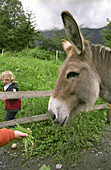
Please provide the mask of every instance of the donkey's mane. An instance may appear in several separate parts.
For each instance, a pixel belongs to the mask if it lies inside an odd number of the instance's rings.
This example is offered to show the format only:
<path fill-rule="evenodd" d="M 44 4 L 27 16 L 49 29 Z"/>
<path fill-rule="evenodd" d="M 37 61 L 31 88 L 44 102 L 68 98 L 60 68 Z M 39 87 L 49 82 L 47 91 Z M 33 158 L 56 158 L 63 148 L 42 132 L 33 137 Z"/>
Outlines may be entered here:
<path fill-rule="evenodd" d="M 102 66 L 106 65 L 108 68 L 109 64 L 111 67 L 111 49 L 105 46 L 98 44 L 91 44 L 91 48 L 93 55 L 93 60 L 96 66 L 97 64 L 98 67 L 104 65 Z"/>
<path fill-rule="evenodd" d="M 92 42 L 91 47 L 99 48 L 100 50 L 103 49 L 106 51 L 107 51 L 111 52 L 111 48 L 105 46 L 100 44 L 93 44 Z"/>

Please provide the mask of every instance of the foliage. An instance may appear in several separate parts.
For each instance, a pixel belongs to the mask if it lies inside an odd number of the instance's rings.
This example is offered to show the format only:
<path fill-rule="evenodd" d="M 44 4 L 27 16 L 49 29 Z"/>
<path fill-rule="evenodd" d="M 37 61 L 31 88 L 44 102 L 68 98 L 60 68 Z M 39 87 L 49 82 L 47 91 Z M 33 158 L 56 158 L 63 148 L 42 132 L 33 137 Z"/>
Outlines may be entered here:
<path fill-rule="evenodd" d="M 82 34 L 83 36 L 84 34 L 85 39 L 89 41 L 93 38 L 93 36 L 90 32 L 90 34 L 86 32 L 87 30 L 81 28 L 80 30 Z"/>
<path fill-rule="evenodd" d="M 53 28 L 52 30 L 53 34 L 51 38 L 49 38 L 49 37 L 42 34 L 42 33 L 39 35 L 38 39 L 40 42 L 40 46 L 42 49 L 55 51 L 58 50 L 62 52 L 63 52 L 63 47 L 62 46 L 61 39 L 67 39 L 67 37 L 64 31 L 65 30 L 58 30 L 57 28 Z"/>
<path fill-rule="evenodd" d="M 76 118 L 70 126 L 62 127 L 57 127 L 50 122 L 51 121 L 46 121 L 38 123 L 33 124 L 32 126 L 34 135 L 37 140 L 35 145 L 36 147 L 34 150 L 33 155 L 38 155 L 44 158 L 44 156 L 51 156 L 55 161 L 59 162 L 64 162 L 64 161 L 68 162 L 72 162 L 77 161 L 78 155 L 80 151 L 86 148 L 93 146 L 92 143 L 94 141 L 99 141 L 98 135 L 103 127 L 105 122 L 106 111 L 92 111 L 92 112 L 81 114 L 78 116 Z"/>
<path fill-rule="evenodd" d="M 41 168 L 38 169 L 41 170 L 50 170 L 50 166 L 48 165 L 49 166 L 44 165 L 43 164 Z"/>
<path fill-rule="evenodd" d="M 14 53 L 20 57 L 21 56 L 30 57 L 28 56 L 35 58 L 37 58 L 41 60 L 51 60 L 52 59 L 53 60 L 52 56 L 53 58 L 53 53 L 52 55 L 51 51 L 47 50 L 47 52 L 45 49 L 41 49 L 37 47 L 33 49 L 24 50 L 18 53 Z"/>
<path fill-rule="evenodd" d="M 80 113 L 72 122 L 69 126 L 63 127 L 56 127 L 50 119 L 43 121 L 21 125 L 25 128 L 30 127 L 32 134 L 35 139 L 35 142 L 32 153 L 32 157 L 36 155 L 37 156 L 42 159 L 45 157 L 49 157 L 53 159 L 58 163 L 66 162 L 69 163 L 74 164 L 74 162 L 78 160 L 78 156 L 81 150 L 88 148 L 92 146 L 94 141 L 99 142 L 99 136 L 101 133 L 102 129 L 105 125 L 106 119 L 107 108 L 102 110 L 97 111 L 93 111 L 86 113 Z M 19 91 L 32 91 L 37 90 L 35 91 L 46 90 L 52 90 L 58 76 L 58 72 L 62 62 L 58 60 L 57 61 L 53 60 L 40 60 L 36 58 L 30 57 L 31 53 L 29 51 L 29 57 L 22 56 L 20 51 L 20 57 L 18 52 L 17 56 L 13 56 L 13 52 L 11 56 L 2 55 L 0 57 L 1 62 L 0 65 L 0 72 L 7 70 L 11 70 L 14 74 L 19 87 Z M 22 99 L 22 110 L 17 114 L 16 118 L 26 117 L 31 116 L 47 113 L 47 109 L 48 105 L 49 97 L 41 97 L 43 98 Z M 0 122 L 4 121 L 5 119 L 4 102 L 0 100 Z M 3 91 L 3 85 L 0 81 L 0 91 Z M 28 154 L 23 158 L 30 158 L 30 149 Z M 98 99 L 97 104 L 103 103 L 102 99 Z M 21 149 L 23 153 L 25 151 Z"/>
<path fill-rule="evenodd" d="M 22 127 L 22 126 L 17 123 L 16 125 L 17 125 L 14 130 L 16 131 L 20 131 L 24 133 L 27 133 L 28 135 L 28 137 L 24 137 L 23 140 L 24 145 L 25 149 L 25 152 L 28 152 L 30 149 L 32 155 L 32 150 L 34 143 L 34 138 L 30 132 L 26 129 Z"/>
<path fill-rule="evenodd" d="M 36 30 L 36 25 L 34 21 L 31 20 L 34 19 L 34 16 L 32 12 L 28 10 L 27 10 L 26 14 L 24 10 L 23 11 L 22 3 L 18 0 L 0 0 L 0 49 L 10 50 L 11 51 L 15 50 L 19 51 L 27 47 L 34 47 L 35 45 L 35 41 L 34 43 L 35 36 L 37 36 L 39 32 L 39 31 Z"/>
<path fill-rule="evenodd" d="M 107 28 L 104 28 L 102 33 L 101 33 L 103 36 L 104 37 L 103 40 L 106 46 L 111 48 L 111 22 L 108 18 L 107 20 L 108 24 L 107 23 Z"/>
<path fill-rule="evenodd" d="M 37 47 L 33 49 L 25 49 L 19 52 L 6 52 L 5 51 L 4 56 L 11 57 L 9 56 L 18 57 L 27 57 L 30 58 L 28 57 L 32 58 L 30 57 L 35 58 L 42 60 L 55 60 L 56 56 L 56 55 L 53 51 L 42 49 L 41 49 L 38 47 Z M 59 60 L 63 61 L 64 57 L 65 59 L 65 54 L 61 53 L 59 55 Z"/>

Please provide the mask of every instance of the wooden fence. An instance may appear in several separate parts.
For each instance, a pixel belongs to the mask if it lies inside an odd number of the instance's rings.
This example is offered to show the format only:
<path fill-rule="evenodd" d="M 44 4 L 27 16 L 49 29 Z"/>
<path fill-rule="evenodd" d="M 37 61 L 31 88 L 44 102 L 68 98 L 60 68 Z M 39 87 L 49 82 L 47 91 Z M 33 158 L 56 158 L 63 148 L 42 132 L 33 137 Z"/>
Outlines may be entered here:
<path fill-rule="evenodd" d="M 45 97 L 50 96 L 50 95 L 52 91 L 50 90 L 48 91 L 25 91 L 11 92 L 12 91 L 8 92 L 0 92 L 0 99 L 8 99 L 8 98 L 12 99 L 15 98 L 13 99 L 20 98 L 30 98 L 41 97 Z"/>
<path fill-rule="evenodd" d="M 13 99 L 20 98 L 31 98 L 46 97 L 50 96 L 52 91 L 50 90 L 48 91 L 27 91 L 11 92 L 0 92 L 0 99 L 8 99 L 8 98 L 12 99 L 15 98 Z M 36 121 L 46 120 L 49 119 L 48 113 L 46 113 L 44 114 L 38 115 L 30 117 L 26 117 L 12 120 L 8 121 L 0 122 L 0 128 L 3 127 L 15 125 L 16 123 L 21 124 L 30 123 Z M 100 104 L 102 105 L 97 105 L 90 108 L 90 111 L 94 110 L 98 110 L 103 109 L 108 106 L 106 105 L 108 104 Z"/>

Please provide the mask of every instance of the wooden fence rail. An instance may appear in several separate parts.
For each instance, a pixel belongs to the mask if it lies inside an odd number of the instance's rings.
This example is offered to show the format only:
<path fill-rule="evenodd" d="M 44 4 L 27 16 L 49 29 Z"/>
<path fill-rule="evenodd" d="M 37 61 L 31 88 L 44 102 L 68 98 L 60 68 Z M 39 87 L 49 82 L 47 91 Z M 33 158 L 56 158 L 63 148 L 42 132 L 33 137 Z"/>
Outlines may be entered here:
<path fill-rule="evenodd" d="M 52 90 L 47 90 L 49 91 L 25 91 L 11 92 L 12 91 L 8 92 L 0 92 L 0 99 L 7 99 L 11 98 L 9 99 L 24 98 L 32 98 L 43 97 L 47 97 L 51 95 Z M 17 123 L 21 124 L 33 122 L 35 121 L 39 121 L 48 119 L 48 114 L 41 114 L 43 115 L 38 115 L 30 117 L 26 117 L 12 120 L 8 121 L 0 122 L 0 128 L 3 127 L 15 125 Z"/>
<path fill-rule="evenodd" d="M 0 122 L 0 128 L 3 127 L 9 126 L 16 125 L 16 123 L 21 124 L 29 123 L 37 121 L 45 120 L 49 119 L 48 113 L 44 114 L 43 114 L 30 117 L 26 117 L 12 120 L 8 121 Z M 97 105 L 93 107 L 90 108 L 90 111 L 103 109 L 107 107 L 107 104 L 100 104 L 102 105 Z"/>
<path fill-rule="evenodd" d="M 46 97 L 51 95 L 52 90 L 47 90 L 49 91 L 25 91 L 11 92 L 0 92 L 0 99 L 10 99 L 8 98 L 12 99 L 15 98 L 13 99 L 20 98 L 29 98 L 42 97 Z"/>
<path fill-rule="evenodd" d="M 48 114 L 40 114 L 42 115 L 38 115 L 30 117 L 26 117 L 12 120 L 8 121 L 0 122 L 0 128 L 3 127 L 16 125 L 16 123 L 21 124 L 29 123 L 33 122 L 46 120 L 50 118 L 49 117 Z"/>

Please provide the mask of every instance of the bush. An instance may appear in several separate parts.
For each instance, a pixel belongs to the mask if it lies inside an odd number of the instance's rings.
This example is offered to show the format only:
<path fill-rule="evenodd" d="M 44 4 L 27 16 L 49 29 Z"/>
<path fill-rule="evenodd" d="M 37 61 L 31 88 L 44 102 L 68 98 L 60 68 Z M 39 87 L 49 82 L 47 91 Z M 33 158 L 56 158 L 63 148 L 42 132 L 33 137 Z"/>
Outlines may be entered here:
<path fill-rule="evenodd" d="M 26 57 L 30 58 L 28 57 L 36 58 L 40 60 L 56 60 L 56 51 L 55 53 L 51 51 L 43 49 L 41 49 L 37 47 L 33 49 L 27 49 L 23 50 L 20 52 L 6 52 L 5 51 L 4 56 L 9 57 Z M 59 60 L 63 61 L 65 58 L 65 52 L 59 52 L 58 59 L 59 57 Z"/>

